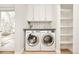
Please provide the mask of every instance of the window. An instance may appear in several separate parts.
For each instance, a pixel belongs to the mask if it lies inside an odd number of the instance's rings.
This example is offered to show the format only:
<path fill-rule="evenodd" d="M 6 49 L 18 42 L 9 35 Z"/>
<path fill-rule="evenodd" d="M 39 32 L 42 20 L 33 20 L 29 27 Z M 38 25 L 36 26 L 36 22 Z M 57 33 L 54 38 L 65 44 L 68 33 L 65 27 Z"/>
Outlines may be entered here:
<path fill-rule="evenodd" d="M 0 14 L 0 29 L 1 27 L 0 31 L 7 34 L 14 33 L 16 31 L 14 30 L 15 24 L 15 19 L 14 21 L 15 12 L 13 11 L 1 11 Z"/>

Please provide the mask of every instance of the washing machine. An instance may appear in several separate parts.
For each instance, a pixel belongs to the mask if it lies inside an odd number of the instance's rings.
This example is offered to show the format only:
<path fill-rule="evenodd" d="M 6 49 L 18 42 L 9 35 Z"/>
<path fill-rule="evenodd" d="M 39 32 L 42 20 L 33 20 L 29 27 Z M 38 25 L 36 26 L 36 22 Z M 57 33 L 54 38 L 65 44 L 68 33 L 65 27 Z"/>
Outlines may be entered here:
<path fill-rule="evenodd" d="M 26 30 L 26 35 L 25 42 L 26 40 L 25 46 L 25 50 L 28 51 L 40 51 L 40 42 L 39 44 L 40 41 L 39 36 L 39 32 L 35 30 Z"/>
<path fill-rule="evenodd" d="M 55 29 L 48 29 L 50 30 L 46 30 L 40 31 L 41 35 L 41 51 L 51 51 L 55 52 L 56 50 L 56 37 L 55 39 L 56 35 Z"/>

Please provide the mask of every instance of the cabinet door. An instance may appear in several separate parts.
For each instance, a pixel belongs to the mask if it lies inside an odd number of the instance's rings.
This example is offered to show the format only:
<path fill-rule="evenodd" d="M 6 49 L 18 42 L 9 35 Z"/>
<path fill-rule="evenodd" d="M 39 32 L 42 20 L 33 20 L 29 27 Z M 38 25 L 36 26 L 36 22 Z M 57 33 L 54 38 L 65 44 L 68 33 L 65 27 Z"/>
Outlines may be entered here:
<path fill-rule="evenodd" d="M 32 20 L 33 18 L 33 5 L 27 5 L 27 20 Z"/>
<path fill-rule="evenodd" d="M 39 20 L 39 18 L 40 14 L 39 16 L 40 10 L 38 9 L 40 9 L 39 5 L 34 5 L 34 15 L 33 13 L 34 17 L 34 20 Z"/>
<path fill-rule="evenodd" d="M 34 20 L 36 20 L 41 21 L 45 19 L 45 5 L 43 5 L 37 4 L 39 5 L 34 5 Z"/>
<path fill-rule="evenodd" d="M 42 21 L 46 20 L 45 19 L 45 5 L 40 5 L 39 14 L 39 19 Z"/>
<path fill-rule="evenodd" d="M 52 19 L 53 14 L 52 16 L 53 10 L 52 9 L 52 5 L 46 5 L 46 9 L 45 7 L 46 11 L 46 18 L 47 20 Z"/>

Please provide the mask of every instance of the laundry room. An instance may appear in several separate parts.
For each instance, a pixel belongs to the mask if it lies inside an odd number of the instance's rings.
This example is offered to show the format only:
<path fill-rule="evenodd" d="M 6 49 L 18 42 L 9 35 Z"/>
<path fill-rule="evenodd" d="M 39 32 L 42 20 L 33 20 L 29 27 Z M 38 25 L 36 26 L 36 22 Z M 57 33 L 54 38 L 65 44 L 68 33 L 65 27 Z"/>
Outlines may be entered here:
<path fill-rule="evenodd" d="M 59 16 L 56 15 L 59 15 L 58 9 L 59 9 L 58 5 L 53 5 L 49 4 L 43 5 L 45 4 L 40 5 L 42 4 L 33 4 L 35 5 L 31 4 L 27 4 L 29 5 L 22 5 L 20 6 L 21 5 L 16 5 L 15 9 L 16 7 L 16 10 L 15 11 L 17 15 L 14 17 L 18 17 L 18 19 L 18 20 L 15 20 L 19 23 L 16 24 L 18 24 L 17 28 L 18 30 L 16 31 L 19 32 L 19 35 L 23 36 L 22 35 L 22 34 L 24 35 L 24 39 L 23 44 L 24 42 L 23 47 L 22 44 L 18 46 L 20 47 L 22 46 L 22 48 L 23 48 L 25 52 L 24 52 L 25 54 L 30 53 L 60 53 L 59 49 L 60 50 L 58 47 L 59 47 L 59 42 L 58 41 L 57 38 L 58 40 L 58 35 L 55 35 L 58 33 L 59 29 L 57 29 L 58 27 L 57 25 L 60 23 L 56 23 L 60 20 L 57 21 L 58 18 L 59 20 Z M 26 20 L 21 20 L 21 22 L 22 26 L 19 26 L 20 21 L 18 22 L 23 16 L 23 19 L 26 18 L 24 19 Z M 25 33 L 20 34 L 21 32 L 18 31 L 23 30 L 24 32 Z M 18 28 L 19 27 L 23 28 L 22 29 L 18 29 Z M 58 44 L 56 44 L 57 42 L 58 42 Z M 19 36 L 18 37 L 21 39 Z M 22 6 L 22 8 L 20 7 Z M 23 9 L 23 13 L 22 11 Z M 20 16 L 21 18 L 19 18 Z M 23 25 L 22 23 L 23 21 Z M 16 34 L 18 35 L 18 33 Z M 43 39 L 44 38 L 46 39 Z"/>
<path fill-rule="evenodd" d="M 78 33 L 79 35 L 78 31 L 79 27 L 78 26 L 79 22 L 78 18 L 79 20 L 78 14 L 79 16 L 79 5 L 77 4 L 78 5 L 72 4 L 10 4 L 12 5 L 8 4 L 0 4 L 0 54 L 72 54 L 79 53 L 79 49 L 78 44 L 79 46 L 78 42 L 79 44 L 78 36 L 79 38 Z"/>

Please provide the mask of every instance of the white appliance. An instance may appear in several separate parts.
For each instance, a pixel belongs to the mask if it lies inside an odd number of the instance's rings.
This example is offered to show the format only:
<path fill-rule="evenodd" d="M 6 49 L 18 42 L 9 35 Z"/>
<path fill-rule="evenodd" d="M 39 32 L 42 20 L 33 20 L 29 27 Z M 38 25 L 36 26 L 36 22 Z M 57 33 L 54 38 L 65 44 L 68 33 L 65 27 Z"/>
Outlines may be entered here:
<path fill-rule="evenodd" d="M 55 34 L 56 36 L 55 31 L 55 29 L 26 29 L 26 31 L 24 32 L 26 32 L 25 45 L 25 50 L 28 51 L 51 51 L 55 52 L 56 50 L 56 41 Z"/>
<path fill-rule="evenodd" d="M 55 34 L 55 30 L 43 30 L 45 31 L 41 31 L 41 51 L 51 51 L 55 52 L 56 50 L 56 41 Z"/>
<path fill-rule="evenodd" d="M 40 51 L 40 45 L 39 41 L 40 43 L 39 37 L 39 33 L 35 30 L 27 30 L 26 33 L 26 38 L 25 42 L 26 40 L 25 46 L 25 50 L 28 51 Z"/>

